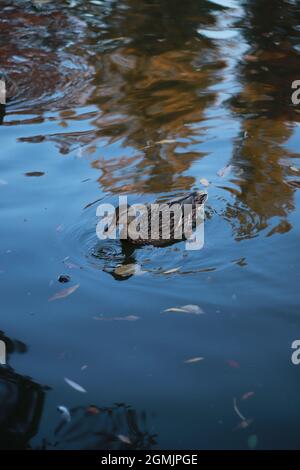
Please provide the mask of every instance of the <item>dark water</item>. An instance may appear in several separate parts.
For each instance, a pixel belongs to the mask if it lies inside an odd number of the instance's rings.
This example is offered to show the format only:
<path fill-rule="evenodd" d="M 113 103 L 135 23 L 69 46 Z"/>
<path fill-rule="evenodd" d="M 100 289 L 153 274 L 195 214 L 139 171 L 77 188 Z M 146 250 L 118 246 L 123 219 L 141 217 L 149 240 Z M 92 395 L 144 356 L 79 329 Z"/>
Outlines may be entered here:
<path fill-rule="evenodd" d="M 0 369 L 1 447 L 60 448 L 199 448 L 299 448 L 300 368 L 291 363 L 291 341 L 300 338 L 299 301 L 299 262 L 300 108 L 291 103 L 291 82 L 300 78 L 300 6 L 296 0 L 221 0 L 17 1 L 0 1 L 0 68 L 10 79 L 8 106 L 1 108 L 0 192 L 1 244 L 0 254 L 1 328 L 7 346 L 9 367 Z M 116 204 L 119 195 L 128 195 L 130 202 L 142 202 L 203 188 L 203 177 L 209 182 L 206 210 L 205 245 L 202 251 L 186 251 L 184 242 L 164 248 L 147 247 L 136 250 L 123 250 L 118 241 L 99 242 L 95 233 L 97 200 Z M 197 304 L 205 314 L 163 312 L 167 308 Z M 116 275 L 127 264 L 138 266 L 136 275 Z M 49 302 L 56 293 L 77 286 L 72 295 Z M 84 387 L 86 393 L 77 392 L 64 381 L 65 376 Z M 60 405 L 71 410 L 71 423 L 67 423 L 57 409 Z M 68 285 L 57 282 L 60 274 L 72 277 Z M 205 359 L 186 363 L 196 357 Z"/>

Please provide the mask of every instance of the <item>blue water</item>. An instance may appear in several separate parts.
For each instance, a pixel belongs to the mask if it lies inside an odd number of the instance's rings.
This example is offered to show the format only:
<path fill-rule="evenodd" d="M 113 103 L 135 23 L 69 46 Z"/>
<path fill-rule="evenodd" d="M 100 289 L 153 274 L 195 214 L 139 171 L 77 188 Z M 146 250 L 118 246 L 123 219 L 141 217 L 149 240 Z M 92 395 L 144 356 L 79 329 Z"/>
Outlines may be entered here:
<path fill-rule="evenodd" d="M 0 403 L 1 447 L 99 449 L 154 448 L 195 449 L 298 448 L 300 367 L 291 363 L 291 343 L 300 337 L 299 302 L 299 175 L 300 109 L 290 101 L 291 82 L 299 78 L 299 7 L 293 1 L 273 0 L 271 13 L 268 1 L 152 1 L 148 0 L 31 2 L 1 1 L 0 38 L 0 67 L 15 85 L 5 108 L 1 109 L 0 191 L 1 245 L 0 254 L 1 336 L 7 347 L 7 365 L 0 368 Z M 126 252 L 119 241 L 98 241 L 96 232 L 98 202 L 117 204 L 119 195 L 127 195 L 131 203 L 179 195 L 193 189 L 207 189 L 209 198 L 206 205 L 205 244 L 201 251 L 186 251 L 184 241 L 161 249 L 148 246 Z M 203 314 L 164 311 L 186 305 L 198 305 Z M 138 266 L 137 275 L 115 276 L 115 271 L 129 264 Z M 49 301 L 55 294 L 79 285 L 76 290 L 63 298 Z M 69 424 L 56 408 L 66 406 L 72 416 Z M 85 388 L 85 394 L 67 385 L 65 377 Z M 58 282 L 60 274 L 72 277 L 67 285 Z M 206 187 L 200 182 L 204 177 L 210 184 Z"/>

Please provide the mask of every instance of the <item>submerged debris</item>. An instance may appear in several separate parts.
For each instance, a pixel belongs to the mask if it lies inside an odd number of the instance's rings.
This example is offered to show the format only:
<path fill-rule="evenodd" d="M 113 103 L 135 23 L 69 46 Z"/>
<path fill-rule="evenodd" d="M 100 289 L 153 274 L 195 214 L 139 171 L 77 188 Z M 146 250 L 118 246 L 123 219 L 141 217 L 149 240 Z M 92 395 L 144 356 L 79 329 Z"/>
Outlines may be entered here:
<path fill-rule="evenodd" d="M 127 277 L 129 276 L 143 274 L 144 272 L 143 270 L 142 272 L 141 266 L 135 263 L 130 263 L 132 264 L 121 265 L 117 266 L 114 271 L 114 274 L 121 277 Z"/>
<path fill-rule="evenodd" d="M 67 297 L 76 291 L 80 286 L 80 284 L 76 284 L 76 285 L 58 292 L 51 297 L 50 296 L 49 301 L 52 301 L 60 299 Z"/>
<path fill-rule="evenodd" d="M 246 421 L 246 419 L 242 414 L 239 409 L 237 405 L 237 401 L 235 397 L 233 399 L 233 403 L 234 409 L 236 413 L 242 421 Z"/>
<path fill-rule="evenodd" d="M 117 436 L 120 441 L 128 445 L 131 445 L 132 443 L 132 442 L 129 437 L 121 434 L 120 434 Z"/>
<path fill-rule="evenodd" d="M 217 174 L 218 176 L 223 177 L 227 176 L 231 171 L 232 169 L 232 165 L 228 165 L 218 171 Z"/>
<path fill-rule="evenodd" d="M 195 357 L 188 359 L 183 362 L 186 364 L 190 364 L 199 362 L 204 360 L 204 357 Z"/>
<path fill-rule="evenodd" d="M 250 450 L 254 450 L 257 447 L 258 439 L 256 435 L 251 435 L 250 437 L 249 435 L 248 442 L 248 446 Z"/>
<path fill-rule="evenodd" d="M 126 316 L 111 317 L 97 316 L 93 317 L 94 320 L 107 321 L 130 321 L 130 322 L 139 320 L 140 318 L 139 316 L 133 315 L 130 315 Z"/>
<path fill-rule="evenodd" d="M 209 181 L 205 178 L 201 178 L 200 181 L 200 182 L 203 186 L 208 187 L 210 185 Z"/>
<path fill-rule="evenodd" d="M 180 269 L 180 267 L 176 267 L 178 268 L 173 268 L 166 271 L 163 271 L 163 274 L 171 274 L 179 271 Z"/>
<path fill-rule="evenodd" d="M 64 406 L 58 406 L 57 409 L 62 415 L 66 422 L 70 422 L 71 420 L 71 416 L 70 412 L 68 408 Z"/>
<path fill-rule="evenodd" d="M 98 407 L 94 405 L 90 405 L 90 406 L 86 408 L 86 413 L 94 415 L 96 415 L 100 413 L 100 411 Z"/>
<path fill-rule="evenodd" d="M 171 312 L 184 313 L 197 314 L 195 315 L 203 314 L 205 313 L 200 306 L 191 304 L 187 305 L 186 305 L 179 307 L 172 307 L 164 310 L 164 312 Z"/>
<path fill-rule="evenodd" d="M 72 380 L 68 379 L 69 378 L 64 378 L 65 382 L 72 388 L 77 391 L 82 393 L 86 393 L 87 391 L 80 385 Z"/>
<path fill-rule="evenodd" d="M 250 391 L 248 392 L 247 392 L 242 396 L 241 400 L 246 400 L 253 396 L 255 393 L 256 392 Z"/>
<path fill-rule="evenodd" d="M 31 171 L 33 172 L 29 172 L 25 173 L 25 176 L 30 177 L 40 177 L 44 175 L 45 175 L 45 173 L 40 171 Z"/>

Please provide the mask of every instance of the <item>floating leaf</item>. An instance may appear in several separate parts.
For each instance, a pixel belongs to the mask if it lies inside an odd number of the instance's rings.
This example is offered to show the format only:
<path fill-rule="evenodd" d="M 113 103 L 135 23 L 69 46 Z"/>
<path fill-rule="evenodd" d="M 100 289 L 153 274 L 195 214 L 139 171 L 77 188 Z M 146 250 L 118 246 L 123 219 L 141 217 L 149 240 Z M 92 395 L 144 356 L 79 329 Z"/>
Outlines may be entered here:
<path fill-rule="evenodd" d="M 171 312 L 186 313 L 197 314 L 197 315 L 206 313 L 199 307 L 201 306 L 189 304 L 191 305 L 186 305 L 179 307 L 173 307 L 163 310 L 166 312 Z"/>
<path fill-rule="evenodd" d="M 129 316 L 121 317 L 115 317 L 114 320 L 119 320 L 123 321 L 121 320 L 128 321 L 136 321 L 140 319 L 140 317 L 133 315 L 127 315 Z"/>
<path fill-rule="evenodd" d="M 176 143 L 176 140 L 172 139 L 165 139 L 163 140 L 157 141 L 156 144 L 167 144 Z"/>
<path fill-rule="evenodd" d="M 75 382 L 67 378 L 64 378 L 65 382 L 72 388 L 77 391 L 82 393 L 86 393 L 86 391 L 82 386 Z"/>
<path fill-rule="evenodd" d="M 169 270 L 163 272 L 163 274 L 171 274 L 179 271 L 180 269 L 180 267 L 176 267 L 178 268 L 173 268 Z"/>
<path fill-rule="evenodd" d="M 86 408 L 86 412 L 89 414 L 95 415 L 100 413 L 99 407 L 98 409 L 96 406 L 92 405 Z"/>
<path fill-rule="evenodd" d="M 65 421 L 70 422 L 71 420 L 71 416 L 70 412 L 68 408 L 64 406 L 58 406 L 57 408 L 60 412 L 65 420 Z"/>
<path fill-rule="evenodd" d="M 141 274 L 145 271 L 142 271 L 140 265 L 139 265 L 135 263 L 130 263 L 132 264 L 129 264 L 117 266 L 115 270 L 114 269 L 114 274 L 115 274 L 121 277 L 126 277 L 139 274 Z"/>
<path fill-rule="evenodd" d="M 246 400 L 252 397 L 255 393 L 253 391 L 249 391 L 251 392 L 248 392 L 243 395 L 241 399 L 244 400 Z"/>
<path fill-rule="evenodd" d="M 67 297 L 76 291 L 80 286 L 80 284 L 76 284 L 76 285 L 58 292 L 51 297 L 50 296 L 49 301 L 52 301 L 60 299 Z"/>
<path fill-rule="evenodd" d="M 217 175 L 221 177 L 224 177 L 228 175 L 232 169 L 232 165 L 227 165 L 227 166 L 221 169 L 217 172 Z"/>
<path fill-rule="evenodd" d="M 45 173 L 40 171 L 31 171 L 33 172 L 29 172 L 25 173 L 25 176 L 30 177 L 40 177 L 44 175 L 45 175 Z"/>
<path fill-rule="evenodd" d="M 132 443 L 129 437 L 121 434 L 119 434 L 118 437 L 119 440 L 124 443 L 128 445 L 131 445 Z"/>
<path fill-rule="evenodd" d="M 249 419 L 245 420 L 241 420 L 239 424 L 236 427 L 236 429 L 245 429 L 249 427 L 253 422 L 253 420 L 252 419 Z"/>
<path fill-rule="evenodd" d="M 251 435 L 250 437 L 249 435 L 248 441 L 248 445 L 249 449 L 253 450 L 257 447 L 258 439 L 256 435 Z"/>
<path fill-rule="evenodd" d="M 136 321 L 140 319 L 140 317 L 133 315 L 129 315 L 127 316 L 111 317 L 97 316 L 93 317 L 94 320 L 107 321 Z"/>
<path fill-rule="evenodd" d="M 227 360 L 227 364 L 232 368 L 240 368 L 240 364 L 237 361 L 233 360 Z"/>
<path fill-rule="evenodd" d="M 194 357 L 189 359 L 188 359 L 183 362 L 187 364 L 196 363 L 204 360 L 204 357 Z"/>
<path fill-rule="evenodd" d="M 200 182 L 203 186 L 208 187 L 210 183 L 209 182 L 206 178 L 202 178 L 201 177 Z"/>
<path fill-rule="evenodd" d="M 246 419 L 242 414 L 239 409 L 237 405 L 237 401 L 236 398 L 233 398 L 233 406 L 236 413 L 242 421 L 245 421 Z"/>

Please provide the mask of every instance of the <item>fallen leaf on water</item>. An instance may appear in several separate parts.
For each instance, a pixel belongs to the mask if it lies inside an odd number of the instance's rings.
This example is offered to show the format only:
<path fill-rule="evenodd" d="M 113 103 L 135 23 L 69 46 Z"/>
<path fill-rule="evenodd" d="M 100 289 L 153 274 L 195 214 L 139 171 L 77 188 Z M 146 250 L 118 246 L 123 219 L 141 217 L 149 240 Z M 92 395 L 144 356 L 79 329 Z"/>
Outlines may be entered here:
<path fill-rule="evenodd" d="M 66 261 L 64 261 L 65 266 L 69 269 L 81 269 L 80 266 L 72 262 Z"/>
<path fill-rule="evenodd" d="M 92 405 L 86 408 L 86 412 L 89 414 L 95 415 L 100 413 L 99 407 L 98 409 L 96 406 Z"/>
<path fill-rule="evenodd" d="M 253 420 L 251 419 L 247 419 L 249 420 L 244 420 L 240 421 L 240 422 L 236 427 L 236 429 L 245 429 L 250 426 L 253 422 Z"/>
<path fill-rule="evenodd" d="M 82 386 L 75 382 L 67 378 L 64 378 L 65 382 L 72 388 L 77 391 L 82 393 L 86 393 L 86 391 Z"/>
<path fill-rule="evenodd" d="M 174 143 L 177 141 L 174 139 L 163 139 L 165 140 L 157 141 L 156 144 L 169 144 Z"/>
<path fill-rule="evenodd" d="M 206 178 L 201 178 L 200 181 L 201 184 L 206 187 L 209 186 L 210 183 L 209 182 Z"/>
<path fill-rule="evenodd" d="M 128 445 L 131 445 L 132 443 L 129 437 L 121 434 L 119 434 L 118 437 L 119 440 L 124 443 Z"/>
<path fill-rule="evenodd" d="M 179 307 L 173 307 L 163 310 L 166 312 L 171 312 L 186 313 L 197 314 L 197 315 L 206 313 L 197 305 L 195 305 L 189 304 L 191 305 L 186 305 Z"/>
<path fill-rule="evenodd" d="M 246 419 L 242 414 L 239 409 L 237 405 L 237 401 L 235 397 L 233 399 L 233 406 L 236 413 L 242 421 L 246 421 Z"/>
<path fill-rule="evenodd" d="M 133 315 L 127 315 L 129 316 L 111 317 L 97 316 L 93 317 L 94 320 L 107 321 L 136 321 L 140 319 L 140 317 Z"/>
<path fill-rule="evenodd" d="M 250 437 L 249 435 L 248 441 L 248 445 L 249 449 L 254 450 L 257 446 L 258 440 L 256 435 L 251 435 Z"/>
<path fill-rule="evenodd" d="M 228 175 L 232 169 L 232 165 L 227 165 L 227 166 L 221 169 L 217 172 L 217 175 L 221 177 L 224 177 Z"/>
<path fill-rule="evenodd" d="M 65 421 L 70 422 L 71 420 L 71 416 L 70 412 L 68 408 L 64 406 L 58 406 L 57 408 L 58 410 L 62 415 L 65 420 Z"/>
<path fill-rule="evenodd" d="M 180 267 L 176 267 L 178 268 L 173 268 L 169 270 L 163 272 L 163 274 L 169 274 L 177 272 L 180 270 Z"/>
<path fill-rule="evenodd" d="M 136 321 L 140 319 L 140 317 L 133 315 L 127 315 L 129 316 L 121 317 L 115 317 L 114 320 L 119 320 L 123 321 L 121 320 L 128 321 Z"/>
<path fill-rule="evenodd" d="M 115 270 L 114 269 L 114 274 L 115 274 L 119 276 L 124 277 L 140 274 L 144 273 L 143 272 L 138 264 L 132 263 L 130 264 L 129 264 L 117 266 Z"/>
<path fill-rule="evenodd" d="M 227 364 L 232 368 L 240 368 L 240 364 L 237 361 L 233 360 L 227 360 Z"/>
<path fill-rule="evenodd" d="M 76 291 L 80 286 L 80 284 L 76 284 L 76 285 L 58 292 L 48 299 L 50 301 L 52 301 L 60 299 L 67 297 Z"/>
<path fill-rule="evenodd" d="M 32 177 L 40 177 L 44 175 L 45 175 L 45 173 L 40 171 L 31 171 L 33 172 L 29 172 L 25 173 L 25 176 Z"/>
<path fill-rule="evenodd" d="M 243 395 L 241 399 L 244 400 L 246 400 L 253 396 L 255 393 L 256 392 L 251 391 L 249 392 L 248 392 Z"/>
<path fill-rule="evenodd" d="M 188 364 L 195 363 L 199 362 L 204 360 L 204 357 L 193 357 L 195 358 L 191 358 L 184 361 L 184 363 Z"/>

